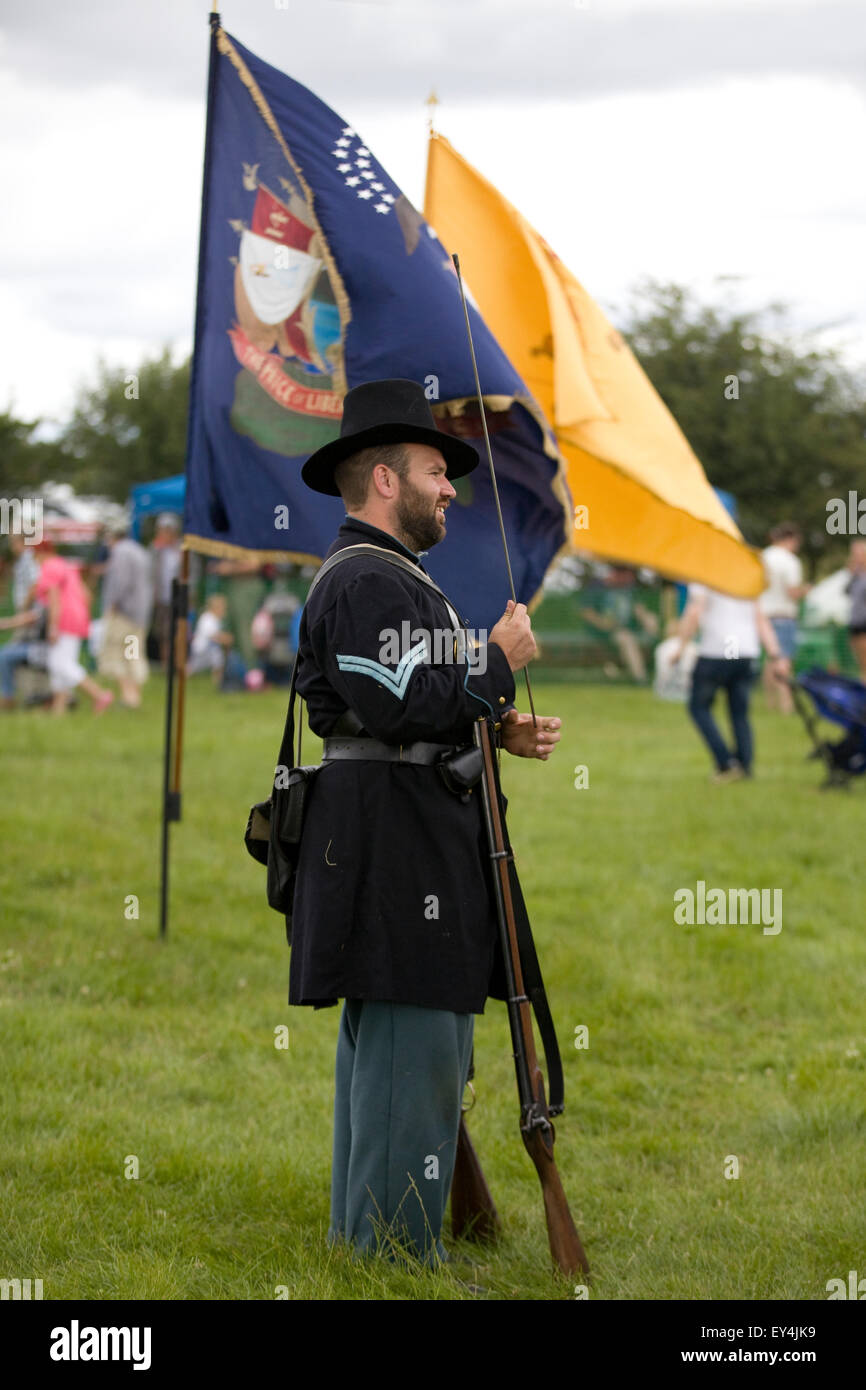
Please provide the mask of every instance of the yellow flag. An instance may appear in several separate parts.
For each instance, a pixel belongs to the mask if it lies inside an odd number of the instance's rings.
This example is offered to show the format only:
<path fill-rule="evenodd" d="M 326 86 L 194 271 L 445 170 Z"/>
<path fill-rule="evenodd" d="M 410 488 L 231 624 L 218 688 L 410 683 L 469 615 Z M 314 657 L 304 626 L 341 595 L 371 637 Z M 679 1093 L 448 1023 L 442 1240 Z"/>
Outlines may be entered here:
<path fill-rule="evenodd" d="M 695 453 L 625 342 L 585 290 L 526 219 L 438 133 L 430 131 L 424 215 L 445 247 L 459 255 L 465 281 L 487 324 L 544 413 L 563 456 L 575 509 L 574 547 L 605 558 L 650 567 L 673 578 L 698 581 L 736 596 L 751 597 L 761 592 L 765 582 L 759 554 L 748 545 L 709 483 Z"/>

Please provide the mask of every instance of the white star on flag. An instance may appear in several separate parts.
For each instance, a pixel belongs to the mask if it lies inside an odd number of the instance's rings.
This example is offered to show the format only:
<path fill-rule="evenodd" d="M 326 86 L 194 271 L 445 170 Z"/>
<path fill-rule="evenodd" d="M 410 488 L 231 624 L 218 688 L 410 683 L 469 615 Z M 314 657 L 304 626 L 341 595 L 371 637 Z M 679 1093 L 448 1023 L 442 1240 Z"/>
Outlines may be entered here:
<path fill-rule="evenodd" d="M 366 158 L 357 158 L 355 161 L 356 166 L 360 168 L 369 167 L 370 160 Z"/>
<path fill-rule="evenodd" d="M 382 200 L 387 203 L 393 204 L 395 200 L 393 195 L 389 194 L 384 194 Z"/>
<path fill-rule="evenodd" d="M 342 130 L 342 134 L 345 138 L 345 136 L 353 137 L 356 133 L 353 128 L 349 127 L 344 127 Z"/>
<path fill-rule="evenodd" d="M 360 182 L 360 178 L 357 176 L 353 176 L 355 177 L 350 177 L 345 180 L 346 185 L 352 187 L 356 185 Z"/>
<path fill-rule="evenodd" d="M 363 146 L 359 146 L 358 153 L 363 156 L 370 155 L 370 150 Z"/>
<path fill-rule="evenodd" d="M 343 163 L 337 166 L 338 172 L 343 173 L 347 173 L 351 171 L 353 166 L 349 163 Z"/>
<path fill-rule="evenodd" d="M 371 188 L 376 191 L 379 192 L 383 191 L 385 187 L 381 182 L 375 182 L 371 184 Z"/>
<path fill-rule="evenodd" d="M 376 212 L 378 213 L 386 213 L 390 210 L 388 204 L 381 202 L 374 205 Z"/>
<path fill-rule="evenodd" d="M 364 189 L 359 190 L 357 196 L 363 199 L 368 199 L 374 196 L 369 189 L 364 188 Z"/>
<path fill-rule="evenodd" d="M 373 179 L 374 175 L 373 175 L 372 171 L 366 170 L 361 171 L 361 177 L 365 179 Z"/>

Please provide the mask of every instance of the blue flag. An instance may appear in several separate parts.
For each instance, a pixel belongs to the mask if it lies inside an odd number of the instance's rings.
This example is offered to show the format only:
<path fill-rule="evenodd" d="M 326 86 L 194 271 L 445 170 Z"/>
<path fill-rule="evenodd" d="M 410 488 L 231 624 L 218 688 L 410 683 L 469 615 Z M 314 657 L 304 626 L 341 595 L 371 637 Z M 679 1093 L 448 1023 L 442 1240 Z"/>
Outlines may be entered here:
<path fill-rule="evenodd" d="M 191 548 L 216 556 L 259 552 L 262 558 L 320 560 L 345 516 L 343 504 L 305 488 L 299 472 L 308 455 L 339 434 L 343 395 L 356 384 L 390 376 L 422 382 L 440 427 L 469 440 L 483 457 L 476 471 L 456 483 L 457 495 L 448 512 L 448 535 L 424 563 L 472 626 L 490 628 L 504 609 L 509 591 L 457 280 L 450 258 L 434 233 L 375 158 L 359 133 L 304 87 L 254 56 L 215 24 L 212 35 L 198 289 L 187 458 L 186 539 Z M 535 402 L 476 311 L 469 308 L 518 600 L 529 603 L 568 533 L 571 502 L 548 428 Z"/>

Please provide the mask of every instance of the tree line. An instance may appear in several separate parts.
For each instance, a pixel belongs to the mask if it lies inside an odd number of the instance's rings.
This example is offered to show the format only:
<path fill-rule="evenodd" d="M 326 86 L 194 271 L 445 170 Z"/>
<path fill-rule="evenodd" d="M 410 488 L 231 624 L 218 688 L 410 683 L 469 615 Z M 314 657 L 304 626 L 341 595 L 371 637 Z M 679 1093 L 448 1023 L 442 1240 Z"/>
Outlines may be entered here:
<path fill-rule="evenodd" d="M 739 525 L 748 542 L 763 546 L 770 527 L 785 518 L 796 520 L 804 532 L 803 554 L 812 573 L 844 555 L 847 541 L 827 531 L 828 509 L 833 498 L 866 497 L 866 379 L 843 365 L 837 352 L 792 334 L 781 306 L 753 312 L 702 303 L 683 286 L 646 281 L 635 289 L 622 329 L 652 383 L 675 416 L 714 486 L 731 492 L 737 500 Z M 0 412 L 0 496 L 26 496 L 47 480 L 69 482 L 81 495 L 104 495 L 123 502 L 133 485 L 183 472 L 190 363 L 174 364 L 167 349 L 131 368 L 99 363 L 93 383 L 80 390 L 71 415 L 53 440 L 38 437 L 39 420 L 20 420 L 10 411 Z"/>

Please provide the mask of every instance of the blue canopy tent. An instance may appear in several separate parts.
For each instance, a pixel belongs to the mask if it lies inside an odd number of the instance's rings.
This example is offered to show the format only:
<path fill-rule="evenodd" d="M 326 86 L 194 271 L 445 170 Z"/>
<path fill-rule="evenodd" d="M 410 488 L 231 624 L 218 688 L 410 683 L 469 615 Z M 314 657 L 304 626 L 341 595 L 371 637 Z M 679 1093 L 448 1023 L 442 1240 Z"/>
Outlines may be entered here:
<path fill-rule="evenodd" d="M 135 486 L 131 489 L 129 502 L 131 512 L 130 531 L 134 539 L 139 540 L 142 519 L 146 516 L 167 511 L 183 515 L 186 489 L 186 474 L 178 475 Z"/>

